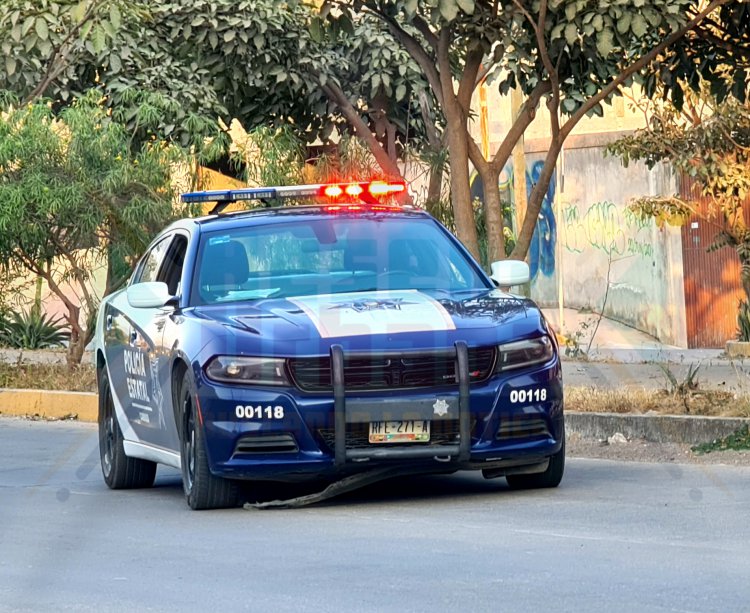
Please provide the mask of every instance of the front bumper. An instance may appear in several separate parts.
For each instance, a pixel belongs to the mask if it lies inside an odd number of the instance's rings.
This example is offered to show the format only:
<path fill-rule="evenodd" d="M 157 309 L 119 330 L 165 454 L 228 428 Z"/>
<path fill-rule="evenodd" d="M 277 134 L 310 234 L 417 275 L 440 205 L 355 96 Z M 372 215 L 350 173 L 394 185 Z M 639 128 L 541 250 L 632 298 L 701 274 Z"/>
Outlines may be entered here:
<path fill-rule="evenodd" d="M 347 393 L 343 375 L 344 353 L 340 345 L 331 347 L 333 394 L 306 394 L 296 389 L 222 385 L 209 380 L 198 370 L 198 395 L 212 473 L 221 477 L 260 480 L 299 481 L 340 476 L 387 465 L 408 467 L 410 471 L 441 472 L 469 469 L 495 470 L 541 464 L 561 448 L 564 436 L 562 378 L 557 355 L 546 365 L 492 376 L 486 382 L 470 384 L 466 344 L 458 341 L 453 348 L 432 351 L 432 355 L 456 356 L 458 385 L 371 393 Z M 429 443 L 369 444 L 366 434 L 370 421 L 405 420 L 430 420 L 437 435 Z M 249 406 L 256 408 L 251 419 L 237 417 L 237 408 Z M 378 355 L 397 356 L 403 352 L 387 352 Z"/>

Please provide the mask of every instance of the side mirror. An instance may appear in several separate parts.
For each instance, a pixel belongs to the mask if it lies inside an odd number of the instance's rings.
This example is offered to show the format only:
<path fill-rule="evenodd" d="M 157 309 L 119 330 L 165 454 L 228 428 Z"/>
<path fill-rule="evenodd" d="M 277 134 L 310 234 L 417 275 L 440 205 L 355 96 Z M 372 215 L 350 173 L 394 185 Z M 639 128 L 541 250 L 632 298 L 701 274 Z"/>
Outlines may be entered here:
<path fill-rule="evenodd" d="M 490 278 L 500 287 L 508 287 L 522 285 L 526 283 L 530 280 L 530 271 L 527 262 L 516 260 L 503 260 L 501 261 L 492 262 Z"/>
<path fill-rule="evenodd" d="M 129 286 L 126 293 L 129 305 L 135 308 L 159 308 L 164 306 L 174 297 L 170 295 L 167 284 L 163 282 L 144 282 Z"/>

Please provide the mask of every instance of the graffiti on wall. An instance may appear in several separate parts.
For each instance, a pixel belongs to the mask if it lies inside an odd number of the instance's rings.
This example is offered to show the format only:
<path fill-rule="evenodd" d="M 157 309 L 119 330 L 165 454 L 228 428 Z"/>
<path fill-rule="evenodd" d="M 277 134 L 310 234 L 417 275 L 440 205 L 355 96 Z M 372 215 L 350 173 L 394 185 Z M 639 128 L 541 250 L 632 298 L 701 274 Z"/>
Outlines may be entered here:
<path fill-rule="evenodd" d="M 636 256 L 650 259 L 654 254 L 651 220 L 641 218 L 629 210 L 607 200 L 590 205 L 584 212 L 577 204 L 569 204 L 562 210 L 562 235 L 565 249 L 572 253 L 582 253 L 588 249 L 598 250 L 612 257 Z M 528 255 L 532 283 L 540 274 L 549 278 L 554 274 L 556 266 L 556 250 L 558 221 L 555 216 L 554 207 L 556 188 L 556 180 L 554 174 L 544 196 Z M 512 164 L 508 164 L 500 175 L 501 200 L 513 204 L 514 181 Z M 528 166 L 526 175 L 527 198 L 538 181 L 543 168 L 543 161 L 539 160 Z M 480 179 L 475 172 L 472 181 L 472 197 L 483 199 L 483 190 Z M 506 218 L 506 225 L 512 225 L 510 220 Z"/>
<path fill-rule="evenodd" d="M 582 253 L 588 249 L 593 249 L 614 257 L 636 256 L 651 259 L 654 254 L 651 219 L 643 219 L 628 209 L 608 201 L 594 203 L 583 212 L 583 207 L 571 203 L 562 210 L 562 229 L 563 245 L 570 253 Z M 532 283 L 540 273 L 546 277 L 551 277 L 555 271 L 555 263 L 558 221 L 555 217 L 554 205 L 555 201 L 556 179 L 554 174 L 544 197 L 529 251 L 529 265 Z M 500 175 L 500 195 L 503 202 L 513 204 L 513 166 L 509 163 Z M 544 163 L 540 160 L 530 164 L 526 172 L 526 194 L 528 198 L 539 179 Z M 472 197 L 483 199 L 485 194 L 479 177 L 475 172 L 472 181 Z M 506 218 L 506 225 L 511 226 L 511 220 Z"/>
<path fill-rule="evenodd" d="M 564 228 L 563 235 L 565 248 L 571 253 L 581 253 L 590 248 L 600 251 L 612 257 L 637 256 L 649 258 L 653 256 L 654 251 L 651 234 L 651 220 L 641 218 L 628 209 L 623 209 L 611 202 L 606 201 L 592 204 L 583 214 L 577 205 L 567 205 L 562 212 Z"/>

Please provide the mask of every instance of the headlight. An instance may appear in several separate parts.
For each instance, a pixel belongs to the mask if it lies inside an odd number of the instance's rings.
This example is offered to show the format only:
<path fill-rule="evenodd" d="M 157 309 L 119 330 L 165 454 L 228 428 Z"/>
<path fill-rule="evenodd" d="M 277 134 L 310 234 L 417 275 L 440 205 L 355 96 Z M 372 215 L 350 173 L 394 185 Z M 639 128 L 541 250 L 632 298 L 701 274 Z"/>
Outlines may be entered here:
<path fill-rule="evenodd" d="M 284 364 L 285 360 L 281 359 L 232 356 L 217 356 L 211 360 L 205 369 L 206 374 L 210 379 L 221 382 L 263 385 L 291 385 L 285 373 Z"/>
<path fill-rule="evenodd" d="M 554 354 L 554 350 L 552 342 L 547 336 L 537 338 L 509 343 L 498 346 L 498 359 L 496 371 L 504 371 L 544 363 L 550 360 Z"/>

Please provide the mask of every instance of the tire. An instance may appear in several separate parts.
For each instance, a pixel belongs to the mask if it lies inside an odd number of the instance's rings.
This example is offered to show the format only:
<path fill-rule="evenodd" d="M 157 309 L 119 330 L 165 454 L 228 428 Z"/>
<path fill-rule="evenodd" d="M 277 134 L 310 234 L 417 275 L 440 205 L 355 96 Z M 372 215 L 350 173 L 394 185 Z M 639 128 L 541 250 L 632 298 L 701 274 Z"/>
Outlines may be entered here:
<path fill-rule="evenodd" d="M 560 483 L 564 474 L 565 460 L 565 441 L 563 436 L 563 442 L 560 450 L 550 457 L 548 467 L 544 472 L 535 474 L 506 475 L 507 484 L 513 489 L 530 489 L 553 488 L 557 487 Z"/>
<path fill-rule="evenodd" d="M 191 509 L 198 510 L 236 507 L 238 502 L 238 488 L 236 482 L 212 475 L 209 468 L 204 431 L 197 414 L 198 408 L 193 382 L 188 370 L 184 376 L 178 397 L 180 403 L 182 428 L 181 435 L 181 460 L 183 487 L 187 503 Z"/>
<path fill-rule="evenodd" d="M 101 373 L 99 384 L 99 416 L 98 414 L 100 460 L 104 481 L 110 489 L 124 489 L 147 488 L 152 486 L 155 478 L 157 464 L 151 461 L 128 457 L 124 451 L 122 432 L 115 414 L 111 388 L 106 370 Z"/>

